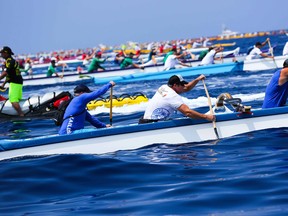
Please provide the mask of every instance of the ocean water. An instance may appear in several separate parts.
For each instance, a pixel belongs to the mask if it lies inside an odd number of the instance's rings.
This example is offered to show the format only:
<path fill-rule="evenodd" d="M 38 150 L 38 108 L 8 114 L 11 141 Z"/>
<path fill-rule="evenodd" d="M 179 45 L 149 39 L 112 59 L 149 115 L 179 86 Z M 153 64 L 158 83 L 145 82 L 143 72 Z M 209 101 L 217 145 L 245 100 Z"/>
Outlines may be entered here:
<path fill-rule="evenodd" d="M 280 128 L 253 132 L 214 141 L 186 144 L 171 146 L 164 143 L 156 144 L 140 149 L 123 151 L 100 155 L 56 155 L 37 157 L 24 157 L 0 161 L 0 215 L 126 215 L 288 215 L 288 188 L 287 184 L 288 176 L 288 128 Z M 213 103 L 219 94 L 227 92 L 242 99 L 243 104 L 257 108 L 261 107 L 266 86 L 275 70 L 254 72 L 241 72 L 206 76 L 206 85 Z M 57 133 L 58 129 L 51 120 L 35 120 L 26 122 L 5 122 L 0 129 L 0 139 L 17 139 Z M 113 126 L 135 123 L 145 110 L 146 104 L 113 108 Z M 141 91 L 150 98 L 154 95 L 156 89 L 167 80 L 155 80 L 138 83 L 118 84 L 114 87 L 114 94 L 118 95 Z M 185 102 L 192 108 L 203 113 L 209 110 L 203 85 L 200 81 L 195 89 L 183 95 Z M 51 91 L 72 90 L 76 84 L 66 84 L 61 86 L 31 87 L 24 87 L 24 97 Z M 277 44 L 274 53 L 278 55 L 282 54 L 282 49 L 288 38 L 284 36 L 270 36 L 271 44 Z M 244 49 L 258 41 L 264 41 L 266 37 L 234 40 L 239 46 Z M 109 108 L 100 108 L 91 112 L 105 122 L 109 123 Z M 99 87 L 91 83 L 87 83 L 92 89 Z M 184 79 L 189 80 L 196 78 L 192 76 Z"/>

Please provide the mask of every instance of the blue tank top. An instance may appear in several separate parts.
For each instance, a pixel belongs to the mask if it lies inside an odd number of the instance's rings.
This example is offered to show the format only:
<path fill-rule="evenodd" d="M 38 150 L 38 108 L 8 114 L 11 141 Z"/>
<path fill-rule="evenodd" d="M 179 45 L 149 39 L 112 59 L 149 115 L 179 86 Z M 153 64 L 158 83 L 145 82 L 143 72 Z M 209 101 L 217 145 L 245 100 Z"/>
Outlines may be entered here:
<path fill-rule="evenodd" d="M 288 82 L 285 83 L 281 86 L 278 85 L 279 77 L 280 79 L 280 74 L 282 69 L 280 69 L 276 71 L 272 77 L 271 80 L 266 89 L 264 101 L 262 107 L 263 108 L 269 108 L 285 106 L 288 95 Z"/>

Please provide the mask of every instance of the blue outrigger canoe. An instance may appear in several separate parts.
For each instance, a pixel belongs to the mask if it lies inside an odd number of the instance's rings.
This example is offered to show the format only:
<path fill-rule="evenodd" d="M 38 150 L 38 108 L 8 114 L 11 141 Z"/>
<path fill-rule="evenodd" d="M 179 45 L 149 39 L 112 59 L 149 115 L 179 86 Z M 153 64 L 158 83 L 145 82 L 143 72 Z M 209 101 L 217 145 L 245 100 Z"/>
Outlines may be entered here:
<path fill-rule="evenodd" d="M 26 86 L 52 85 L 53 84 L 62 84 L 68 82 L 85 81 L 89 81 L 94 80 L 95 84 L 101 84 L 109 82 L 111 80 L 122 83 L 127 82 L 132 82 L 148 80 L 163 79 L 168 79 L 171 75 L 176 74 L 180 74 L 183 76 L 190 76 L 203 74 L 207 75 L 211 74 L 215 74 L 228 73 L 236 71 L 243 71 L 243 62 L 231 62 L 227 63 L 216 64 L 204 66 L 199 66 L 177 69 L 166 71 L 162 71 L 163 66 L 147 66 L 144 70 L 136 68 L 124 69 L 118 69 L 100 72 L 87 72 L 80 74 L 76 72 L 68 72 L 63 74 L 63 78 L 53 76 L 51 77 L 46 77 L 46 75 L 36 75 L 32 77 L 34 78 L 24 77 L 23 85 Z"/>

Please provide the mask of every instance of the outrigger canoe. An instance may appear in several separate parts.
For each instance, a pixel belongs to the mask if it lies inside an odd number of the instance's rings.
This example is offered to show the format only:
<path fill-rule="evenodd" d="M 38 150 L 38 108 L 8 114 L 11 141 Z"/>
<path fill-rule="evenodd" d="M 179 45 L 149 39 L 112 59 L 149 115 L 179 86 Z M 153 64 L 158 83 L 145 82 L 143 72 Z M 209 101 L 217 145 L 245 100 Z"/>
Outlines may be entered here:
<path fill-rule="evenodd" d="M 66 91 L 61 92 L 53 92 L 47 93 L 41 96 L 37 95 L 32 96 L 26 99 L 20 100 L 19 104 L 24 114 L 24 118 L 30 118 L 53 119 L 58 111 L 58 108 L 61 103 L 62 102 L 72 97 L 70 93 Z M 10 120 L 21 119 L 16 111 L 12 106 L 12 105 L 8 99 L 2 96 L 1 95 L 0 102 L 0 122 L 8 121 Z"/>
<path fill-rule="evenodd" d="M 128 82 L 148 80 L 159 79 L 168 79 L 172 75 L 176 73 L 182 74 L 182 76 L 191 76 L 196 75 L 203 74 L 207 75 L 212 74 L 224 73 L 238 71 L 242 71 L 243 67 L 243 63 L 239 62 L 231 62 L 229 63 L 223 63 L 204 66 L 191 67 L 175 69 L 176 70 L 163 71 L 163 65 L 159 66 L 148 66 L 143 69 L 133 68 L 122 70 L 124 69 L 118 69 L 100 72 L 91 72 L 89 73 L 85 72 L 80 74 L 76 72 L 71 72 L 64 73 L 63 78 L 53 76 L 51 77 L 47 77 L 41 74 L 35 75 L 31 78 L 27 77 L 24 77 L 23 85 L 26 86 L 61 84 L 68 82 L 72 82 L 90 80 L 94 81 L 97 84 L 101 84 L 111 80 L 116 79 L 114 81 Z"/>
<path fill-rule="evenodd" d="M 282 68 L 285 60 L 288 59 L 288 56 L 274 56 L 274 59 L 268 58 L 264 58 L 248 60 L 244 60 L 244 64 L 243 69 L 245 71 L 252 71 L 250 72 L 256 71 L 269 70 L 273 69 Z"/>
<path fill-rule="evenodd" d="M 243 112 L 220 113 L 216 114 L 216 129 L 211 123 L 204 120 L 198 120 L 187 118 L 181 118 L 167 121 L 144 124 L 133 124 L 102 129 L 97 129 L 92 131 L 68 135 L 52 135 L 33 138 L 13 140 L 1 140 L 0 149 L 0 160 L 26 156 L 39 156 L 55 154 L 102 154 L 116 152 L 122 150 L 131 150 L 140 148 L 154 144 L 167 144 L 176 145 L 188 143 L 219 140 L 215 133 L 215 128 L 217 131 L 220 139 L 259 130 L 274 128 L 288 127 L 288 107 L 280 107 L 282 108 L 261 109 L 251 110 Z"/>

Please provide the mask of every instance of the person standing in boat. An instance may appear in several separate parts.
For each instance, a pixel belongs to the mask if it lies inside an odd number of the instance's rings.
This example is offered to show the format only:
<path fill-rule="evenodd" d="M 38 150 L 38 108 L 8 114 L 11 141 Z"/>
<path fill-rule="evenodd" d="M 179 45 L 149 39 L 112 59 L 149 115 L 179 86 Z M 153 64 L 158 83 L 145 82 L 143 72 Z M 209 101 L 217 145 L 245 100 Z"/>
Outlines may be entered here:
<path fill-rule="evenodd" d="M 20 71 L 19 64 L 12 56 L 14 54 L 9 46 L 5 46 L 1 49 L 0 54 L 1 52 L 1 57 L 5 59 L 4 66 L 4 67 L 0 76 L 0 81 L 4 78 L 7 78 L 6 79 L 2 85 L 3 88 L 8 81 L 9 83 L 9 91 L 8 96 L 9 94 L 9 100 L 11 103 L 13 107 L 17 112 L 19 116 L 24 116 L 24 114 L 19 103 L 22 98 L 23 80 L 22 76 Z"/>
<path fill-rule="evenodd" d="M 106 57 L 105 59 L 101 59 L 102 55 L 102 53 L 101 52 L 97 52 L 90 65 L 89 64 L 88 72 L 104 71 L 106 69 L 100 65 L 106 61 Z"/>
<path fill-rule="evenodd" d="M 283 68 L 276 71 L 273 75 L 266 89 L 264 100 L 262 107 L 262 108 L 266 108 L 281 107 L 286 105 L 286 103 L 288 95 L 288 59 L 286 59 L 283 64 Z"/>
<path fill-rule="evenodd" d="M 102 128 L 111 127 L 111 125 L 103 123 L 89 113 L 86 108 L 88 103 L 93 100 L 106 93 L 109 88 L 115 86 L 115 82 L 111 81 L 99 89 L 95 91 L 91 91 L 86 85 L 80 84 L 74 88 L 74 97 L 67 107 L 64 114 L 63 122 L 59 131 L 60 136 L 61 135 L 75 133 L 83 131 L 84 127 L 85 121 L 87 121 L 97 128 Z"/>
<path fill-rule="evenodd" d="M 274 57 L 262 52 L 260 49 L 267 44 L 270 40 L 268 37 L 264 42 L 260 43 L 262 42 L 256 42 L 254 46 L 251 50 L 252 51 L 248 51 L 249 54 L 246 56 L 246 60 L 250 60 L 260 58 L 271 58 L 273 59 Z"/>
<path fill-rule="evenodd" d="M 199 81 L 205 79 L 205 76 L 203 75 L 198 76 L 197 78 L 189 82 L 189 83 L 185 81 L 181 75 L 174 75 L 169 78 L 168 84 L 167 84 L 160 87 L 155 94 L 149 101 L 143 117 L 139 120 L 139 124 L 161 121 L 162 120 L 168 120 L 172 115 L 175 111 L 179 111 L 186 116 L 191 118 L 200 119 L 205 119 L 211 121 L 215 120 L 215 116 L 208 114 L 202 114 L 196 111 L 190 109 L 184 102 L 180 94 L 187 92 L 193 89 Z"/>
<path fill-rule="evenodd" d="M 208 53 L 204 56 L 200 64 L 201 65 L 210 65 L 215 63 L 214 60 L 221 60 L 222 58 L 223 57 L 215 58 L 216 53 L 223 52 L 224 48 L 220 46 L 217 47 L 212 47 Z"/>

